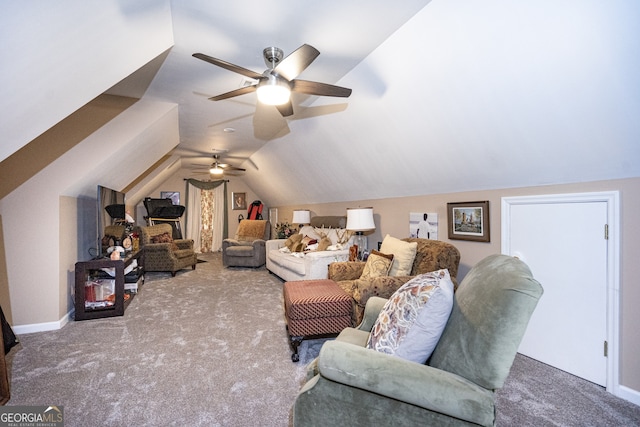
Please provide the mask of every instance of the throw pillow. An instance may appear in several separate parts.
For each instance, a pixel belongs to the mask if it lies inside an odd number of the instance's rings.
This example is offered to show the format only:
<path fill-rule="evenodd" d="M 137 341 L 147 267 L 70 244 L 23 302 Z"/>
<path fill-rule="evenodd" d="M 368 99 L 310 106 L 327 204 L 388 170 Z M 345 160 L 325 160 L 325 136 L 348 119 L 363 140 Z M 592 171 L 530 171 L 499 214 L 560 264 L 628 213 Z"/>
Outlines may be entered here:
<path fill-rule="evenodd" d="M 171 247 L 173 251 L 178 250 L 177 246 L 173 240 L 172 235 L 167 232 L 160 234 L 151 237 L 151 243 L 171 243 Z"/>
<path fill-rule="evenodd" d="M 305 235 L 302 240 L 302 243 L 306 246 L 317 243 L 317 239 L 310 237 Z"/>
<path fill-rule="evenodd" d="M 263 239 L 265 234 L 266 220 L 242 220 L 239 225 L 236 238 L 238 241 L 245 242 L 253 242 L 254 240 Z"/>
<path fill-rule="evenodd" d="M 406 242 L 391 236 L 387 234 L 383 240 L 380 249 L 381 252 L 394 255 L 393 264 L 389 273 L 389 276 L 410 276 L 417 249 L 417 242 Z"/>
<path fill-rule="evenodd" d="M 360 278 L 362 279 L 366 279 L 384 276 L 388 276 L 390 270 L 393 262 L 394 254 L 385 254 L 375 250 L 372 250 L 368 257 L 364 268 Z"/>
<path fill-rule="evenodd" d="M 293 246 L 300 242 L 302 240 L 303 236 L 300 234 L 293 234 L 286 240 L 284 244 L 289 250 L 293 252 Z"/>
<path fill-rule="evenodd" d="M 323 251 L 327 250 L 328 247 L 332 245 L 332 244 L 331 240 L 327 237 L 322 237 L 318 244 L 317 251 Z"/>
<path fill-rule="evenodd" d="M 396 291 L 386 303 L 375 322 L 367 343 L 367 348 L 396 356 L 419 363 L 425 363 L 431 355 L 441 336 L 450 315 L 453 305 L 454 286 L 447 269 L 436 271 L 416 276 Z"/>

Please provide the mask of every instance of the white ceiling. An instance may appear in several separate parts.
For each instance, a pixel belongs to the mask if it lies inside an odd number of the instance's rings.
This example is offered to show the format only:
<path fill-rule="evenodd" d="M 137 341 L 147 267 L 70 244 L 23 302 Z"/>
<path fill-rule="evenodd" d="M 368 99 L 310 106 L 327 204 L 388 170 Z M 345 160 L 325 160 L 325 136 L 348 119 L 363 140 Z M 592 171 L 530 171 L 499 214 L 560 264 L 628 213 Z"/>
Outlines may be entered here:
<path fill-rule="evenodd" d="M 7 60 L 0 69 L 0 79 L 19 83 L 5 86 L 6 96 L 0 96 L 0 132 L 8 138 L 0 149 L 0 160 L 111 86 L 108 92 L 179 104 L 179 143 L 176 154 L 210 153 L 213 148 L 228 150 L 229 161 L 248 169 L 242 179 L 270 206 L 357 200 L 640 176 L 640 78 L 640 2 L 583 0 L 516 2 L 501 0 L 343 1 L 303 2 L 292 0 L 222 2 L 201 0 L 88 2 L 84 0 L 66 0 L 55 5 L 9 5 L 0 20 L 0 38 L 13 41 L 0 47 L 0 55 Z M 214 103 L 207 98 L 242 86 L 243 77 L 190 56 L 198 51 L 262 73 L 266 67 L 261 56 L 263 48 L 277 45 L 287 54 L 304 43 L 311 44 L 322 53 L 299 77 L 353 88 L 350 99 L 296 96 L 293 116 L 284 120 L 274 108 L 257 105 L 254 93 Z M 185 158 L 182 165 L 187 168 L 198 159 Z"/>

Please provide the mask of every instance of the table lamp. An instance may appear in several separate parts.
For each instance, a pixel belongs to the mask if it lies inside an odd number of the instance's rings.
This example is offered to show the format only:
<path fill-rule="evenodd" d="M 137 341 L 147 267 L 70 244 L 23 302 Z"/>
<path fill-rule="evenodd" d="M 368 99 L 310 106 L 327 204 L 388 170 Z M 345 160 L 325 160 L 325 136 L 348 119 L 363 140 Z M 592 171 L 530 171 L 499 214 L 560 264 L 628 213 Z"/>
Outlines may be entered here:
<path fill-rule="evenodd" d="M 364 235 L 365 231 L 375 230 L 375 225 L 373 215 L 373 207 L 367 207 L 365 208 L 347 208 L 347 220 L 346 229 L 355 232 L 354 244 L 358 245 L 358 258 L 361 259 L 363 254 L 367 249 L 367 239 Z"/>
<path fill-rule="evenodd" d="M 304 225 L 309 224 L 310 222 L 310 211 L 308 210 L 294 210 L 293 212 L 293 216 L 292 223 L 295 224 L 299 224 L 300 228 Z"/>

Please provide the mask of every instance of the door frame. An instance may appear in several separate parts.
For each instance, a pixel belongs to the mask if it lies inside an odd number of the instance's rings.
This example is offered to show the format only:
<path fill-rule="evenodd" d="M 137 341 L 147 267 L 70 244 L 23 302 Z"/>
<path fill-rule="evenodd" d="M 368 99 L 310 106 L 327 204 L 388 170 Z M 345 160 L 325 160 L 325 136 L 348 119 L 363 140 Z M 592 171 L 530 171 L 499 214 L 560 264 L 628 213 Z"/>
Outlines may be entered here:
<path fill-rule="evenodd" d="M 576 193 L 526 196 L 503 197 L 501 204 L 501 253 L 510 255 L 509 233 L 511 228 L 510 217 L 512 206 L 519 205 L 570 203 L 603 202 L 607 203 L 608 230 L 606 267 L 607 273 L 606 293 L 607 297 L 607 324 L 606 328 L 607 354 L 606 390 L 619 397 L 621 393 L 619 378 L 620 302 L 620 197 L 619 191 Z"/>

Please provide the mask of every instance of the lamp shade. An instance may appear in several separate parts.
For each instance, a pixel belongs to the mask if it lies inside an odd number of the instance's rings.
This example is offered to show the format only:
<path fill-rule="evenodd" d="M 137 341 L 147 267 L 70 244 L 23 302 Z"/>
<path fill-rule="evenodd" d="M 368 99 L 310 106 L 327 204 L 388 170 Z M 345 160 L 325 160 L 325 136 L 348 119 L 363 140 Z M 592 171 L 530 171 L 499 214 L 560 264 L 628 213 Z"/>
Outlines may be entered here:
<path fill-rule="evenodd" d="M 375 225 L 373 215 L 373 207 L 368 207 L 364 208 L 347 208 L 347 220 L 346 229 L 353 231 L 369 231 L 375 229 Z"/>
<path fill-rule="evenodd" d="M 309 224 L 310 222 L 310 211 L 308 210 L 294 210 L 293 213 L 293 218 L 292 223 L 297 224 Z"/>

